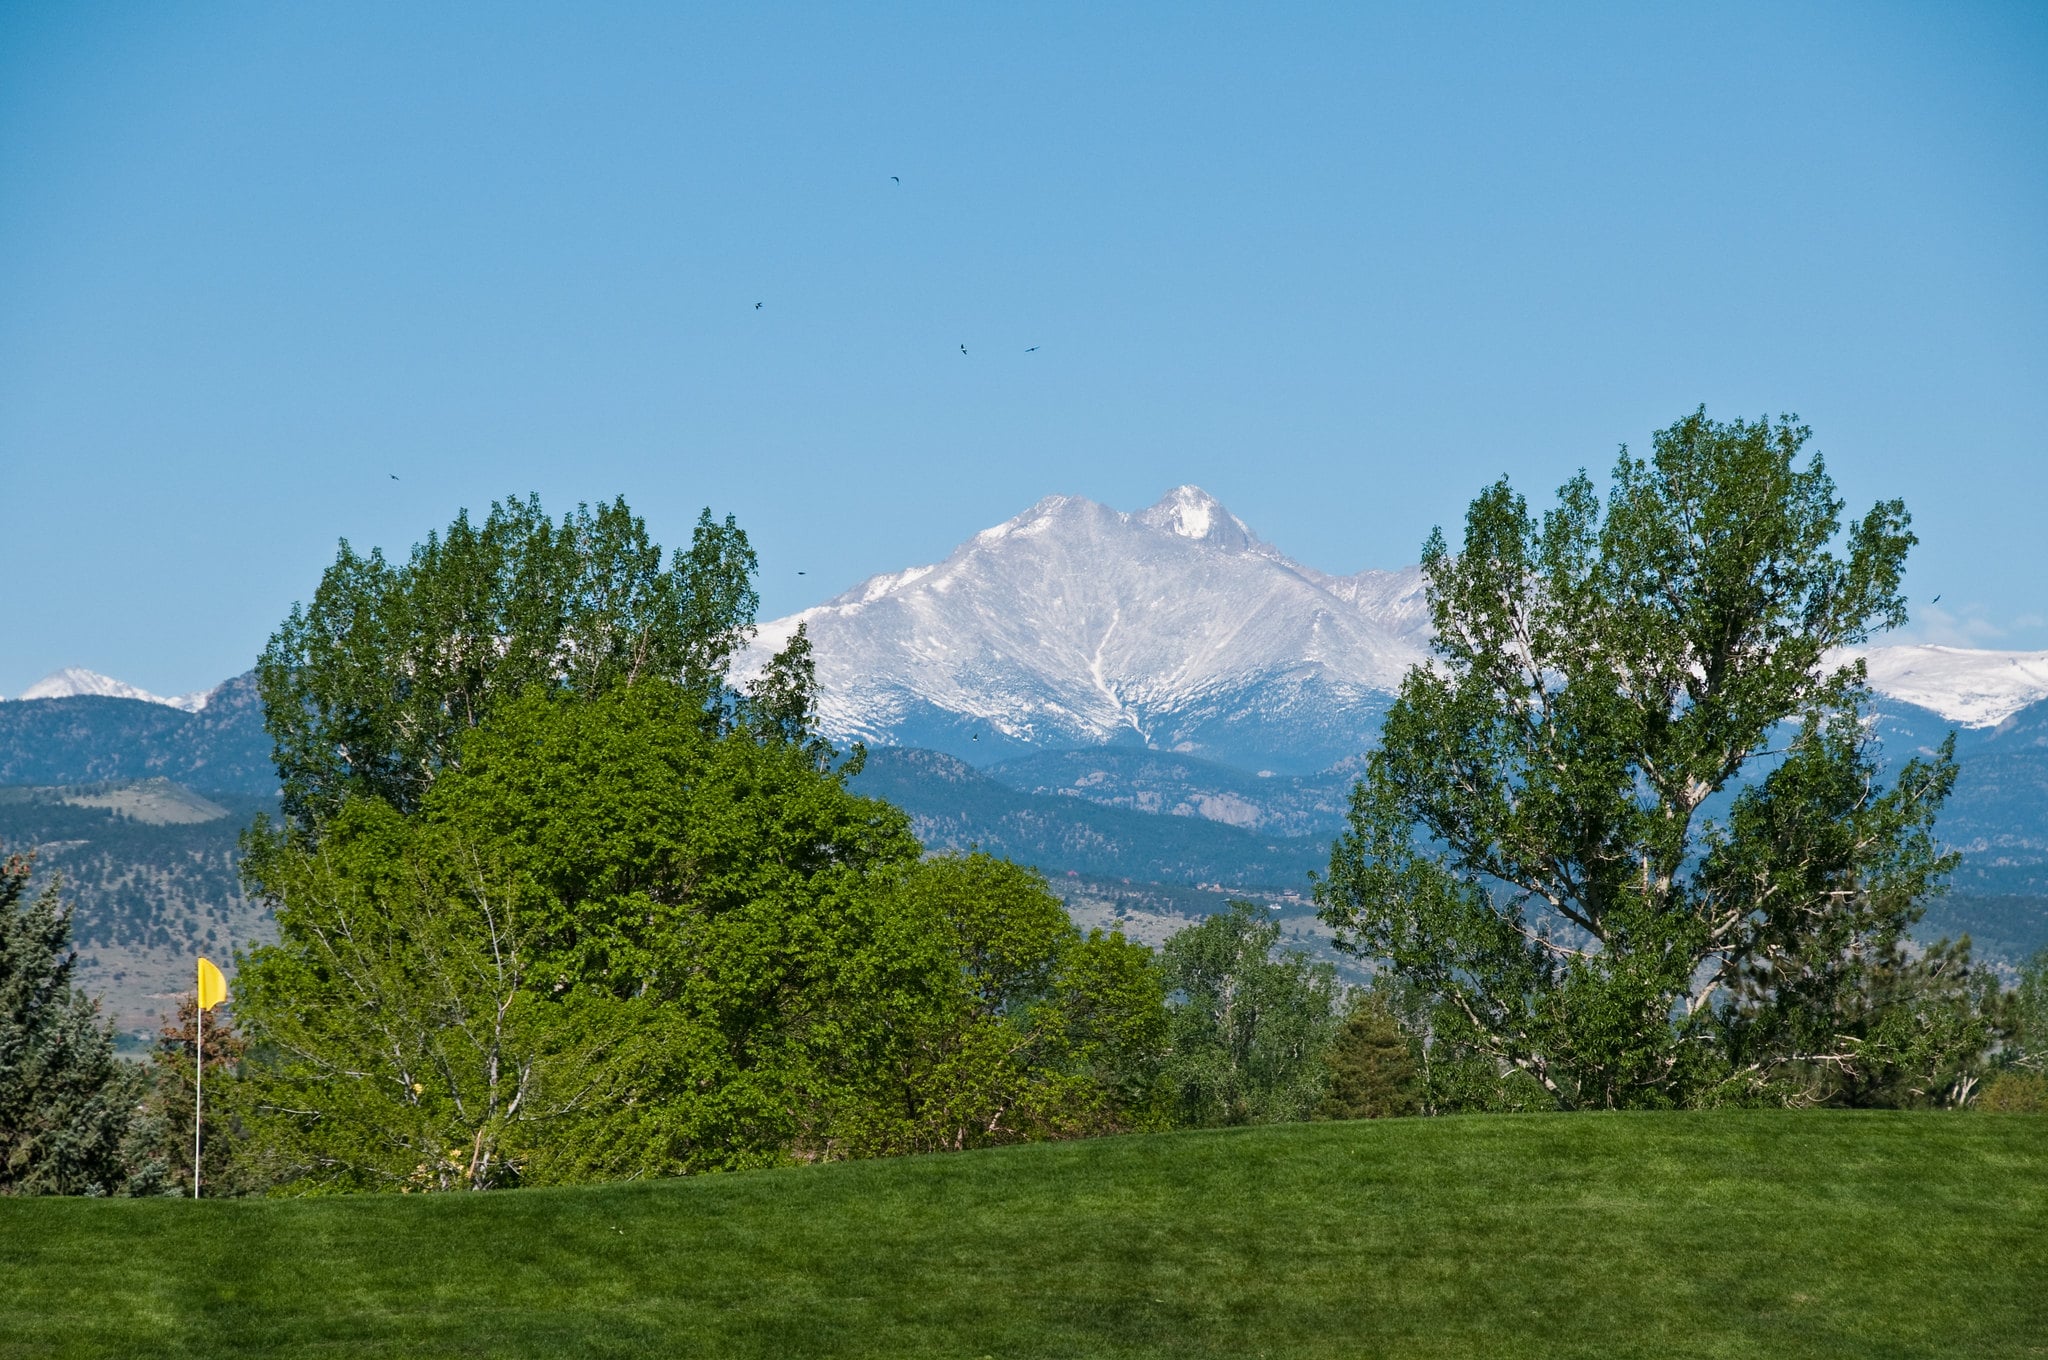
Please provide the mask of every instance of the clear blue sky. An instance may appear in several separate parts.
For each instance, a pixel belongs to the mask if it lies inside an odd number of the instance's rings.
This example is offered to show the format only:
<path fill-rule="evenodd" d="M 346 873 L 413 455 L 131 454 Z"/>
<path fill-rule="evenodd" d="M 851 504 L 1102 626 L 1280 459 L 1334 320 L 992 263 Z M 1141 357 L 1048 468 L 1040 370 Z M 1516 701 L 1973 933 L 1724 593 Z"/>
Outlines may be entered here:
<path fill-rule="evenodd" d="M 703 505 L 737 513 L 761 552 L 767 615 L 811 604 L 868 574 L 926 560 L 1052 491 L 1136 508 L 1181 481 L 1203 484 L 1282 549 L 1331 572 L 1412 562 L 1423 536 L 1501 472 L 1539 493 L 1703 402 L 1716 414 L 1801 413 L 1853 504 L 1905 496 L 1923 540 L 1910 575 L 1920 639 L 2048 648 L 2048 7 L 2032 4 L 1399 7 L 349 5 L 6 3 L 0 25 L 0 694 L 73 663 L 173 693 L 243 670 L 343 537 L 401 552 L 460 508 L 535 489 L 553 509 L 622 492 L 674 544 Z"/>

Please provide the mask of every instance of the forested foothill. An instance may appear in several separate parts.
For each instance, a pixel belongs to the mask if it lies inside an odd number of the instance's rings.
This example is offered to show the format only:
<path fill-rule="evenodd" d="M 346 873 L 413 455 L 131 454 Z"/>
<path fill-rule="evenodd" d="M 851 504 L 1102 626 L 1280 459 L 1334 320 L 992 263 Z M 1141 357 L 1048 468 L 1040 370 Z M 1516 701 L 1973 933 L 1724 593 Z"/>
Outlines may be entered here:
<path fill-rule="evenodd" d="M 820 736 L 814 668 L 803 629 L 753 676 L 732 673 L 755 625 L 755 556 L 737 523 L 703 514 L 688 546 L 666 553 L 622 500 L 551 518 L 534 498 L 459 517 L 397 563 L 347 546 L 272 638 L 255 672 L 282 799 L 243 836 L 245 891 L 274 910 L 278 938 L 238 957 L 231 1006 L 208 1019 L 205 1181 L 217 1194 L 447 1191 L 627 1180 L 1166 1129 L 1465 1113 L 1732 1107 L 2048 1108 L 2048 954 L 2005 987 L 1961 939 L 1918 948 L 1908 936 L 1955 866 L 1934 830 L 1957 773 L 1950 742 L 1886 775 L 1855 648 L 1903 620 L 1909 517 L 1890 501 L 1850 523 L 1805 429 L 1788 420 L 1718 423 L 1699 412 L 1658 433 L 1648 458 L 1623 454 L 1604 495 L 1581 473 L 1540 517 L 1505 480 L 1473 501 L 1459 545 L 1435 534 L 1424 551 L 1436 657 L 1407 676 L 1314 894 L 1323 921 L 1374 981 L 1361 988 L 1283 942 L 1267 909 L 1240 901 L 1150 949 L 1113 931 L 1080 931 L 1037 872 L 975 848 L 930 852 L 898 806 L 854 791 L 866 755 Z M 144 1194 L 190 1184 L 194 1011 L 164 1026 L 148 1066 L 124 1063 L 76 982 L 60 885 L 33 892 L 28 858 L 0 871 L 0 1193 Z"/>

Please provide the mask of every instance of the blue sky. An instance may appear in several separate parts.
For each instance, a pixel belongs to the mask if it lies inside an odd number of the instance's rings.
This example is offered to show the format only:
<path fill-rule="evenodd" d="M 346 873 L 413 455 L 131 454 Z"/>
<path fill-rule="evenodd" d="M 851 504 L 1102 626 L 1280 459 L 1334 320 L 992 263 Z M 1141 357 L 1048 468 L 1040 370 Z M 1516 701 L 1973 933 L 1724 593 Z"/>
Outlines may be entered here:
<path fill-rule="evenodd" d="M 1135 509 L 1182 481 L 1205 485 L 1286 552 L 1330 572 L 1404 564 L 1494 476 L 1540 493 L 1704 402 L 1715 415 L 1799 412 L 1852 505 L 1903 495 L 1922 538 L 1910 571 L 1915 639 L 2048 648 L 2048 8 L 2036 5 L 766 7 L 161 4 L 0 5 L 0 694 L 76 663 L 167 693 L 203 687 L 244 668 L 344 538 L 401 552 L 464 507 L 535 489 L 553 509 L 621 493 L 673 544 L 704 505 L 737 514 L 761 551 L 766 615 L 809 605 L 869 574 L 923 561 L 1054 491 Z"/>

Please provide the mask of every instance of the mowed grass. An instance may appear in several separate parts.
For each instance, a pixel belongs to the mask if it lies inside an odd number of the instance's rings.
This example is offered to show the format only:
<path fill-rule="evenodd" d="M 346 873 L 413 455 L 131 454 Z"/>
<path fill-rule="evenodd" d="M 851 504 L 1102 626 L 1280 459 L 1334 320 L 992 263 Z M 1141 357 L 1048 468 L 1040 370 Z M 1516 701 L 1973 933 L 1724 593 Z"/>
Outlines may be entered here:
<path fill-rule="evenodd" d="M 0 1201 L 0 1356 L 1137 1356 L 1875 1356 L 2048 1355 L 2048 1119 L 2025 1116 L 1725 1112 L 1410 1120 L 1136 1137 L 667 1182 L 497 1194 L 282 1201 Z"/>

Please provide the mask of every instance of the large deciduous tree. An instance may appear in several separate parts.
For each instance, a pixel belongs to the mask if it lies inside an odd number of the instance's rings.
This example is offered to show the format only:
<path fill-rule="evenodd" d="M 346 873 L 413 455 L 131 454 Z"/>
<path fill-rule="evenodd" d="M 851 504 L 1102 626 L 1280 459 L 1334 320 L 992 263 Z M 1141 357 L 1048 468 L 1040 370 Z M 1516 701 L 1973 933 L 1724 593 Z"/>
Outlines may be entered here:
<path fill-rule="evenodd" d="M 481 526 L 463 514 L 394 566 L 378 551 L 359 556 L 345 540 L 308 605 L 295 605 L 258 662 L 258 676 L 288 816 L 303 826 L 336 811 L 350 793 L 373 794 L 404 812 L 416 809 L 439 771 L 458 756 L 458 737 L 530 687 L 591 697 L 653 677 L 668 681 L 715 726 L 738 706 L 726 682 L 729 663 L 751 636 L 759 598 L 752 583 L 757 561 L 745 535 L 729 515 L 721 524 L 704 511 L 689 545 L 668 560 L 622 499 L 569 513 L 557 525 L 533 497 L 494 503 Z M 776 721 L 789 724 L 787 694 Z"/>
<path fill-rule="evenodd" d="M 1801 458 L 1810 431 L 1788 420 L 1717 423 L 1700 411 L 1656 434 L 1650 458 L 1621 454 L 1605 502 L 1582 472 L 1539 520 L 1504 479 L 1473 501 L 1455 552 L 1438 530 L 1423 551 L 1436 656 L 1405 677 L 1318 894 L 1343 947 L 1383 961 L 1434 999 L 1438 1033 L 1538 1082 L 1560 1108 L 1650 1106 L 1816 1086 L 1815 1074 L 1860 1062 L 1854 1029 L 1876 972 L 1896 964 L 1903 935 L 1952 864 L 1934 845 L 1930 827 L 1956 776 L 1951 747 L 1906 765 L 1887 789 L 1860 715 L 1868 694 L 1855 647 L 1907 617 L 1899 583 L 1912 536 L 1903 504 L 1883 501 L 1842 532 L 1840 500 L 1818 454 Z M 1709 799 L 1730 790 L 1724 816 L 1709 816 Z"/>
<path fill-rule="evenodd" d="M 869 1048 L 845 1054 L 849 1087 L 856 1094 L 834 1134 L 840 1148 L 858 1153 L 952 1150 L 1128 1130 L 1158 1122 L 1156 1076 L 1166 1023 L 1162 982 L 1150 950 L 1113 933 L 1080 933 L 1038 872 L 978 853 L 927 858 L 904 873 L 889 919 L 896 947 L 869 956 L 898 970 L 895 978 L 861 980 L 883 1023 L 868 1032 Z"/>

